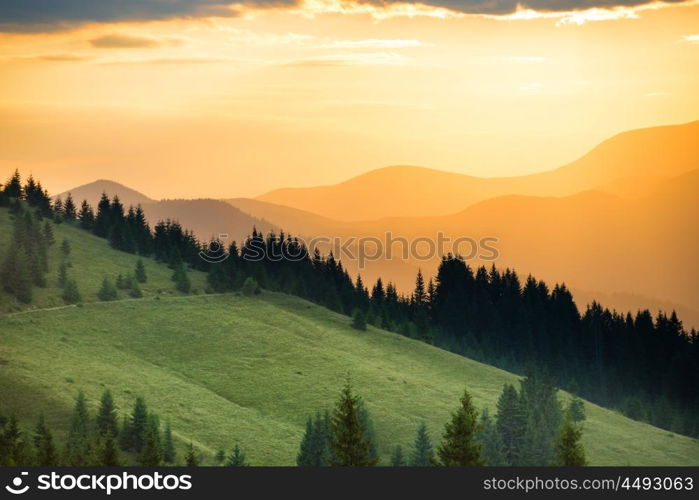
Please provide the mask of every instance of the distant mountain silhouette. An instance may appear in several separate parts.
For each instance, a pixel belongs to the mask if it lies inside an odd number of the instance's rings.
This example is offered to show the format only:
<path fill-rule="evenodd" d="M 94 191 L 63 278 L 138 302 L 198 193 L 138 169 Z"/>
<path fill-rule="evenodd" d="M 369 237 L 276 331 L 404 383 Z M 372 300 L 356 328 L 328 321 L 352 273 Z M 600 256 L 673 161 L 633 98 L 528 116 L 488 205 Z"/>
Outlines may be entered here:
<path fill-rule="evenodd" d="M 62 193 L 56 196 L 64 200 L 69 192 L 75 201 L 79 204 L 82 200 L 86 200 L 95 208 L 103 192 L 105 192 L 111 197 L 117 194 L 124 206 L 153 203 L 156 201 L 137 191 L 122 184 L 109 180 L 102 179 L 86 184 L 82 185 Z"/>
<path fill-rule="evenodd" d="M 254 227 L 262 231 L 279 230 L 276 226 L 260 218 L 245 214 L 230 204 L 215 199 L 204 199 L 154 200 L 131 188 L 109 180 L 99 180 L 70 190 L 59 195 L 64 200 L 69 191 L 77 205 L 85 198 L 95 209 L 103 191 L 111 198 L 117 194 L 125 207 L 141 204 L 152 228 L 160 220 L 170 219 L 178 221 L 184 228 L 192 230 L 202 241 L 222 235 L 228 235 L 228 244 L 232 240 L 240 241 L 248 235 Z"/>
<path fill-rule="evenodd" d="M 412 217 L 442 215 L 454 213 L 480 201 L 508 194 L 518 194 L 542 196 L 564 196 L 605 186 L 609 189 L 620 179 L 635 177 L 639 179 L 665 179 L 696 168 L 699 160 L 699 120 L 687 124 L 640 129 L 621 133 L 603 142 L 578 160 L 552 171 L 517 177 L 483 178 L 412 166 L 393 166 L 371 171 L 335 185 L 304 188 L 286 188 L 272 191 L 255 198 L 260 201 L 284 205 L 342 221 L 374 220 L 385 217 Z"/>

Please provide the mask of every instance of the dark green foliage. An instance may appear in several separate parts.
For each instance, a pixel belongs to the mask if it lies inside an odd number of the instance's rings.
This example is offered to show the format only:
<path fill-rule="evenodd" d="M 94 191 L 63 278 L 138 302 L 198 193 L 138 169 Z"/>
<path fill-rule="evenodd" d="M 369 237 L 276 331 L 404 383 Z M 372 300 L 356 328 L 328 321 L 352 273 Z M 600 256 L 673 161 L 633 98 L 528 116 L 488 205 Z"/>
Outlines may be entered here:
<path fill-rule="evenodd" d="M 61 246 L 61 252 L 63 256 L 63 257 L 67 257 L 70 254 L 71 250 L 70 241 L 67 239 L 63 239 Z"/>
<path fill-rule="evenodd" d="M 77 217 L 77 209 L 73 200 L 71 193 L 69 192 L 63 205 L 63 215 L 66 221 L 73 222 Z"/>
<path fill-rule="evenodd" d="M 587 465 L 584 449 L 580 442 L 582 434 L 580 427 L 573 421 L 572 415 L 567 413 L 555 445 L 557 464 L 563 466 L 583 466 Z"/>
<path fill-rule="evenodd" d="M 136 265 L 134 273 L 134 277 L 138 283 L 147 283 L 147 276 L 145 266 L 142 259 L 138 259 Z"/>
<path fill-rule="evenodd" d="M 554 443 L 559 429 L 563 420 L 563 412 L 557 396 L 557 389 L 548 375 L 530 372 L 525 379 L 521 380 L 520 398 L 522 403 L 526 420 L 526 429 L 524 440 L 523 452 L 521 457 L 522 465 L 545 465 L 555 461 Z"/>
<path fill-rule="evenodd" d="M 306 428 L 297 457 L 297 465 L 301 467 L 318 467 L 330 465 L 331 453 L 331 443 L 332 433 L 330 417 L 327 411 L 323 414 L 317 412 L 314 419 L 309 417 L 307 421 Z"/>
<path fill-rule="evenodd" d="M 43 414 L 39 416 L 39 420 L 35 429 L 34 440 L 36 455 L 36 464 L 39 466 L 54 466 L 59 465 L 58 453 L 54 444 L 52 434 L 45 422 Z"/>
<path fill-rule="evenodd" d="M 65 261 L 62 261 L 59 266 L 57 280 L 59 287 L 63 288 L 65 285 L 68 278 L 67 277 L 67 265 Z"/>
<path fill-rule="evenodd" d="M 97 457 L 97 463 L 99 466 L 110 467 L 114 467 L 121 466 L 120 454 L 115 437 L 110 432 L 104 437 L 102 438 L 98 448 Z"/>
<path fill-rule="evenodd" d="M 367 321 L 366 314 L 360 309 L 355 309 L 352 316 L 352 327 L 358 330 L 363 331 L 367 330 Z"/>
<path fill-rule="evenodd" d="M 95 221 L 95 216 L 92 208 L 86 200 L 83 200 L 80 210 L 78 214 L 78 219 L 80 223 L 80 227 L 85 230 L 92 231 L 94 227 Z"/>
<path fill-rule="evenodd" d="M 583 400 L 576 395 L 573 395 L 571 399 L 567 410 L 570 414 L 574 422 L 583 422 L 586 418 L 585 406 Z"/>
<path fill-rule="evenodd" d="M 81 302 L 82 298 L 80 293 L 76 281 L 73 279 L 67 279 L 64 283 L 63 287 L 62 298 L 66 304 L 76 304 Z"/>
<path fill-rule="evenodd" d="M 359 415 L 361 405 L 360 398 L 353 394 L 349 379 L 343 389 L 331 419 L 332 431 L 332 444 L 333 456 L 330 461 L 332 466 L 374 466 L 377 462 L 376 458 L 371 458 L 371 449 L 373 444 L 366 439 L 366 430 Z"/>
<path fill-rule="evenodd" d="M 219 449 L 216 453 L 214 458 L 217 464 L 221 465 L 224 461 L 226 458 L 225 450 Z"/>
<path fill-rule="evenodd" d="M 110 390 L 105 390 L 101 396 L 100 403 L 96 418 L 96 427 L 97 433 L 101 436 L 105 436 L 110 435 L 116 437 L 118 434 L 118 420 L 117 409 Z"/>
<path fill-rule="evenodd" d="M 17 419 L 13 416 L 8 419 L 0 414 L 0 466 L 28 466 L 34 464 L 35 460 L 31 444 L 25 437 L 19 426 Z"/>
<path fill-rule="evenodd" d="M 122 447 L 128 450 L 138 453 L 142 451 L 147 435 L 149 428 L 149 419 L 147 407 L 145 401 L 142 397 L 137 397 L 131 414 L 127 426 L 121 430 L 124 437 L 122 443 Z"/>
<path fill-rule="evenodd" d="M 487 408 L 484 408 L 481 413 L 480 420 L 481 431 L 478 435 L 478 439 L 483 445 L 483 456 L 487 465 L 494 466 L 504 466 L 508 465 L 508 461 L 502 436 L 498 430 L 495 421 L 491 418 Z"/>
<path fill-rule="evenodd" d="M 426 424 L 423 422 L 418 427 L 409 465 L 415 467 L 428 467 L 434 465 L 434 451 L 428 432 Z"/>
<path fill-rule="evenodd" d="M 85 466 L 90 464 L 91 456 L 91 451 L 89 439 L 89 417 L 84 393 L 80 391 L 76 399 L 65 449 L 64 456 L 64 461 L 66 465 L 73 466 Z"/>
<path fill-rule="evenodd" d="M 238 444 L 236 444 L 233 450 L 226 463 L 226 466 L 231 467 L 245 467 L 250 465 L 247 463 L 245 454 L 243 453 Z"/>
<path fill-rule="evenodd" d="M 502 439 L 506 461 L 507 465 L 520 465 L 523 453 L 524 439 L 526 428 L 526 417 L 522 403 L 515 387 L 506 383 L 498 400 L 497 404 L 496 427 Z"/>
<path fill-rule="evenodd" d="M 250 297 L 261 292 L 260 287 L 257 281 L 252 277 L 248 277 L 244 282 L 242 288 L 242 293 L 246 296 Z"/>
<path fill-rule="evenodd" d="M 47 246 L 51 246 L 55 243 L 55 239 L 52 226 L 50 222 L 48 220 L 44 222 L 43 229 L 43 233 L 45 242 Z"/>
<path fill-rule="evenodd" d="M 117 290 L 114 284 L 107 276 L 103 280 L 100 290 L 98 292 L 97 297 L 102 301 L 109 301 L 117 299 Z"/>
<path fill-rule="evenodd" d="M 33 295 L 31 278 L 25 257 L 20 254 L 18 248 L 13 245 L 8 250 L 0 272 L 0 277 L 3 284 L 3 289 L 12 295 L 19 301 L 23 303 L 30 303 Z"/>
<path fill-rule="evenodd" d="M 404 456 L 402 447 L 398 444 L 394 449 L 392 453 L 390 463 L 391 467 L 401 467 L 406 465 L 405 457 Z"/>
<path fill-rule="evenodd" d="M 166 463 L 171 464 L 175 462 L 176 458 L 176 452 L 173 440 L 171 426 L 169 422 L 167 422 L 165 428 L 163 436 L 163 461 Z"/>
<path fill-rule="evenodd" d="M 158 418 L 154 414 L 149 414 L 147 418 L 146 427 L 143 441 L 143 445 L 140 451 L 139 460 L 139 465 L 146 467 L 155 467 L 161 465 L 163 458 L 163 450 L 161 444 Z"/>
<path fill-rule="evenodd" d="M 194 467 L 199 466 L 200 460 L 198 456 L 192 443 L 190 442 L 187 448 L 187 452 L 185 456 L 185 462 L 186 466 L 190 467 Z"/>
<path fill-rule="evenodd" d="M 190 292 L 191 287 L 191 283 L 186 270 L 186 265 L 183 263 L 179 263 L 175 268 L 174 273 L 173 271 L 172 279 L 175 283 L 175 288 L 180 292 L 186 294 Z"/>
<path fill-rule="evenodd" d="M 129 297 L 134 298 L 142 298 L 143 296 L 143 292 L 142 292 L 138 283 L 135 279 L 131 279 L 130 284 L 128 289 L 128 293 Z"/>
<path fill-rule="evenodd" d="M 477 466 L 485 465 L 482 454 L 483 445 L 476 441 L 476 436 L 480 431 L 477 412 L 473 406 L 471 397 L 468 391 L 464 391 L 460 406 L 452 415 L 451 421 L 446 424 L 442 442 L 438 448 L 437 453 L 440 465 L 454 467 Z"/>
<path fill-rule="evenodd" d="M 639 397 L 631 396 L 625 398 L 623 403 L 622 410 L 623 414 L 628 417 L 635 420 L 646 421 L 648 420 L 648 412 L 645 406 Z"/>

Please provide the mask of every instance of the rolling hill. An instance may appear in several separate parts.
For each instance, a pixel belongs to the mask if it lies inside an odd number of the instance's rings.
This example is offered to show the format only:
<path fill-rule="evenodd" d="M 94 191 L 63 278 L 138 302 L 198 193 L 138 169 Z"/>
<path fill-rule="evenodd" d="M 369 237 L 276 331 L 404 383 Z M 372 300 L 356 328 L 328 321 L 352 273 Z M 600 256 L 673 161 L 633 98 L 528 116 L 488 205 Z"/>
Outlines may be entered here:
<path fill-rule="evenodd" d="M 51 284 L 38 299 L 36 306 L 51 308 L 4 313 L 0 319 L 0 412 L 16 414 L 27 429 L 42 410 L 60 438 L 65 434 L 76 391 L 85 390 L 93 411 L 101 391 L 110 387 L 123 414 L 141 394 L 164 421 L 170 421 L 182 455 L 182 444 L 191 442 L 210 457 L 218 449 L 240 444 L 254 465 L 292 465 L 308 414 L 332 406 L 348 370 L 375 421 L 380 454 L 385 463 L 393 445 L 410 446 L 417 424 L 425 420 L 435 441 L 465 385 L 470 389 L 478 406 L 493 409 L 503 384 L 517 381 L 513 374 L 447 352 L 411 339 L 371 327 L 365 333 L 350 328 L 350 319 L 292 296 L 267 292 L 252 299 L 235 294 L 186 296 L 164 292 L 172 288 L 167 267 L 148 259 L 148 292 L 144 298 L 97 303 L 92 289 L 105 273 L 112 275 L 132 269 L 138 257 L 113 250 L 103 240 L 64 224 L 54 227 L 57 240 L 70 239 L 73 245 L 71 274 L 77 279 L 87 303 L 79 307 L 62 307 L 51 297 L 58 292 Z M 693 439 L 664 431 L 586 402 L 587 415 L 584 442 L 592 464 L 699 465 L 699 443 Z M 6 209 L 0 210 L 0 242 L 6 245 L 10 222 Z M 192 280 L 200 291 L 205 277 L 191 271 Z M 51 270 L 56 270 L 57 254 L 51 256 Z"/>
<path fill-rule="evenodd" d="M 221 235 L 229 235 L 224 239 L 240 241 L 249 235 L 254 226 L 265 232 L 278 228 L 259 217 L 244 213 L 232 205 L 215 199 L 196 199 L 154 200 L 133 189 L 113 181 L 99 180 L 57 195 L 63 199 L 70 192 L 77 205 L 85 198 L 95 210 L 103 191 L 110 197 L 118 195 L 124 207 L 141 205 L 152 228 L 160 220 L 170 219 L 178 221 L 184 228 L 192 230 L 202 241 Z"/>
<path fill-rule="evenodd" d="M 460 211 L 477 202 L 504 195 L 564 196 L 601 187 L 612 189 L 616 180 L 633 178 L 648 180 L 675 177 L 699 166 L 699 120 L 683 125 L 664 126 L 634 130 L 619 134 L 603 142 L 581 158 L 555 170 L 526 176 L 483 178 L 413 166 L 393 166 L 371 171 L 338 184 L 329 186 L 278 189 L 259 196 L 257 200 L 296 208 L 341 221 L 375 220 L 385 217 L 412 217 L 444 215 Z"/>

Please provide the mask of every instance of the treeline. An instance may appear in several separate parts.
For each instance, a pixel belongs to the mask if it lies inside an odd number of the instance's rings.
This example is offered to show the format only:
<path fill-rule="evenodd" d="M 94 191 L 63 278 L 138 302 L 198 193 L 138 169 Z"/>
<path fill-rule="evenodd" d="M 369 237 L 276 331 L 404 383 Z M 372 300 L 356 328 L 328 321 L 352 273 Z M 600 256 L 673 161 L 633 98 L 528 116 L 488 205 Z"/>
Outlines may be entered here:
<path fill-rule="evenodd" d="M 186 447 L 181 460 L 173 440 L 172 430 L 169 421 L 162 427 L 158 415 L 149 410 L 144 399 L 138 396 L 130 413 L 124 416 L 120 425 L 118 411 L 110 391 L 106 390 L 102 395 L 96 415 L 91 415 L 87 406 L 87 400 L 84 392 L 79 392 L 76 398 L 65 442 L 62 446 L 57 443 L 50 427 L 43 415 L 39 415 L 33 431 L 22 431 L 15 417 L 6 417 L 0 414 L 0 466 L 115 466 L 136 465 L 152 467 L 166 465 L 199 466 L 204 456 L 191 443 Z M 224 464 L 231 466 L 247 465 L 243 452 L 236 446 Z"/>
<path fill-rule="evenodd" d="M 498 401 L 496 414 L 493 419 L 485 408 L 479 415 L 467 390 L 463 393 L 459 405 L 445 425 L 441 441 L 435 449 L 424 422 L 418 426 L 414 443 L 405 452 L 402 445 L 394 446 L 388 466 L 503 466 L 514 465 L 546 466 L 551 465 L 582 466 L 588 463 L 581 442 L 582 432 L 581 421 L 585 418 L 583 402 L 575 396 L 564 411 L 557 395 L 557 390 L 549 377 L 531 374 L 520 382 L 520 392 L 511 385 L 506 385 Z M 333 412 L 317 412 L 315 417 L 309 417 L 297 457 L 297 465 L 304 467 L 335 466 L 372 466 L 379 465 L 374 428 L 362 399 L 353 393 L 349 380 L 343 389 Z"/>
<path fill-rule="evenodd" d="M 583 466 L 588 463 L 581 442 L 584 411 L 581 399 L 573 398 L 565 411 L 558 399 L 557 390 L 548 377 L 530 375 L 520 382 L 520 392 L 511 385 L 506 385 L 497 404 L 497 413 L 493 419 L 485 408 L 479 415 L 467 390 L 446 425 L 440 443 L 434 448 L 426 424 L 418 426 L 414 443 L 407 454 L 401 445 L 395 446 L 389 463 L 380 465 L 426 467 L 430 466 L 541 465 Z M 40 414 L 32 432 L 22 431 L 16 418 L 0 416 L 0 466 L 100 466 L 111 467 L 133 465 L 152 467 L 167 465 L 200 466 L 204 459 L 190 441 L 181 460 L 173 439 L 173 434 L 169 422 L 163 427 L 156 413 L 149 411 L 144 398 L 137 397 L 130 413 L 119 423 L 119 414 L 111 392 L 107 389 L 102 395 L 97 412 L 91 416 L 83 391 L 77 395 L 65 442 L 60 447 L 46 419 Z M 318 412 L 314 418 L 309 418 L 297 457 L 297 465 L 303 467 L 342 466 L 380 466 L 373 422 L 361 398 L 355 394 L 348 379 L 332 412 Z M 220 449 L 209 464 L 237 467 L 251 465 L 237 443 L 229 455 Z"/>
<path fill-rule="evenodd" d="M 413 293 L 400 295 L 393 283 L 380 280 L 368 287 L 358 275 L 356 282 L 332 253 L 323 257 L 317 249 L 311 253 L 299 240 L 287 234 L 262 234 L 255 230 L 239 247 L 235 241 L 226 248 L 220 241 L 202 242 L 174 221 L 159 221 L 151 231 L 140 207 L 124 209 L 117 196 L 111 200 L 103 194 L 95 214 L 85 200 L 78 211 L 70 195 L 63 203 L 58 199 L 51 209 L 55 219 L 71 221 L 109 240 L 114 248 L 156 258 L 172 267 L 176 289 L 189 293 L 188 267 L 208 272 L 209 292 L 241 291 L 251 295 L 261 288 L 293 294 L 353 317 L 353 326 L 363 330 L 369 324 L 406 335 L 520 374 L 530 365 L 547 367 L 557 385 L 579 391 L 583 397 L 602 405 L 619 409 L 629 417 L 691 436 L 699 436 L 699 339 L 696 330 L 687 331 L 675 313 L 653 315 L 647 310 L 623 314 L 592 303 L 581 313 L 564 283 L 551 287 L 529 275 L 524 281 L 514 270 L 482 267 L 473 270 L 460 256 L 447 255 L 442 260 L 435 278 L 426 281 L 419 271 Z M 46 193 L 33 181 L 23 186 L 17 172 L 3 188 L 5 201 L 18 195 L 46 215 Z"/>

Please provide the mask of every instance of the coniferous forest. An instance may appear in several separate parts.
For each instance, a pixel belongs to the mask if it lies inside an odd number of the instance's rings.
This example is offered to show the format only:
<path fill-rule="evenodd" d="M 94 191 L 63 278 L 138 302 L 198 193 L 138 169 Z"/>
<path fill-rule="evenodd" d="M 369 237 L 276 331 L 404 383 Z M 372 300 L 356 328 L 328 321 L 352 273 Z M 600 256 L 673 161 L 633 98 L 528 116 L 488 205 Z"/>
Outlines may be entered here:
<path fill-rule="evenodd" d="M 557 461 L 556 452 L 584 463 L 584 456 L 575 449 L 561 450 L 553 436 L 536 436 L 533 429 L 565 430 L 567 442 L 575 446 L 581 409 L 555 410 L 522 409 L 521 405 L 534 399 L 556 407 L 555 386 L 622 412 L 628 417 L 691 436 L 699 436 L 699 339 L 695 330 L 686 331 L 675 312 L 613 312 L 594 302 L 581 308 L 563 283 L 550 285 L 531 276 L 520 277 L 514 269 L 472 267 L 458 255 L 445 255 L 434 277 L 417 274 L 413 293 L 400 295 L 388 277 L 366 285 L 359 276 L 355 280 L 334 256 L 311 251 L 290 234 L 260 234 L 254 227 L 248 240 L 225 247 L 220 241 L 202 242 L 175 220 L 158 221 L 151 229 L 141 207 L 124 207 L 117 197 L 103 195 L 95 209 L 86 201 L 51 199 L 40 183 L 30 177 L 24 183 L 17 171 L 0 189 L 0 206 L 8 207 L 15 217 L 11 244 L 0 260 L 0 275 L 4 289 L 20 302 L 31 303 L 33 288 L 46 286 L 46 249 L 55 243 L 50 224 L 71 224 L 108 240 L 112 248 L 165 262 L 172 270 L 173 287 L 184 294 L 190 291 L 188 269 L 208 272 L 208 293 L 238 291 L 251 296 L 264 289 L 296 295 L 353 318 L 353 327 L 363 331 L 371 324 L 518 373 L 542 372 L 547 375 L 526 378 L 519 392 L 513 387 L 505 387 L 495 417 L 473 409 L 466 393 L 441 446 L 435 448 L 429 459 L 447 465 L 486 460 L 493 464 L 545 464 Z M 373 465 L 372 450 L 354 450 L 369 443 L 367 417 L 348 386 L 343 394 L 345 414 L 328 416 L 320 408 L 317 416 L 309 419 L 298 465 L 350 463 Z M 114 300 L 117 288 L 126 289 L 132 297 L 139 297 L 138 283 L 147 280 L 142 264 L 130 275 L 102 283 L 99 300 Z M 58 270 L 66 303 L 80 303 L 80 292 L 65 266 Z M 469 451 L 449 444 L 449 436 L 482 435 Z M 411 463 L 411 451 L 396 448 L 395 463 Z M 332 429 L 348 440 L 347 450 L 327 438 Z M 11 420 L 3 420 L 4 434 L 17 435 Z M 432 447 L 416 429 L 420 448 Z M 67 261 L 70 243 L 64 240 L 60 248 Z M 414 461 L 427 460 L 416 444 Z M 245 462 L 240 449 L 230 462 Z M 121 445 L 127 453 L 136 449 L 131 445 Z M 543 450 L 541 456 L 532 456 L 532 449 Z M 91 444 L 92 451 L 106 444 Z M 522 444 L 537 441 L 546 446 Z"/>

